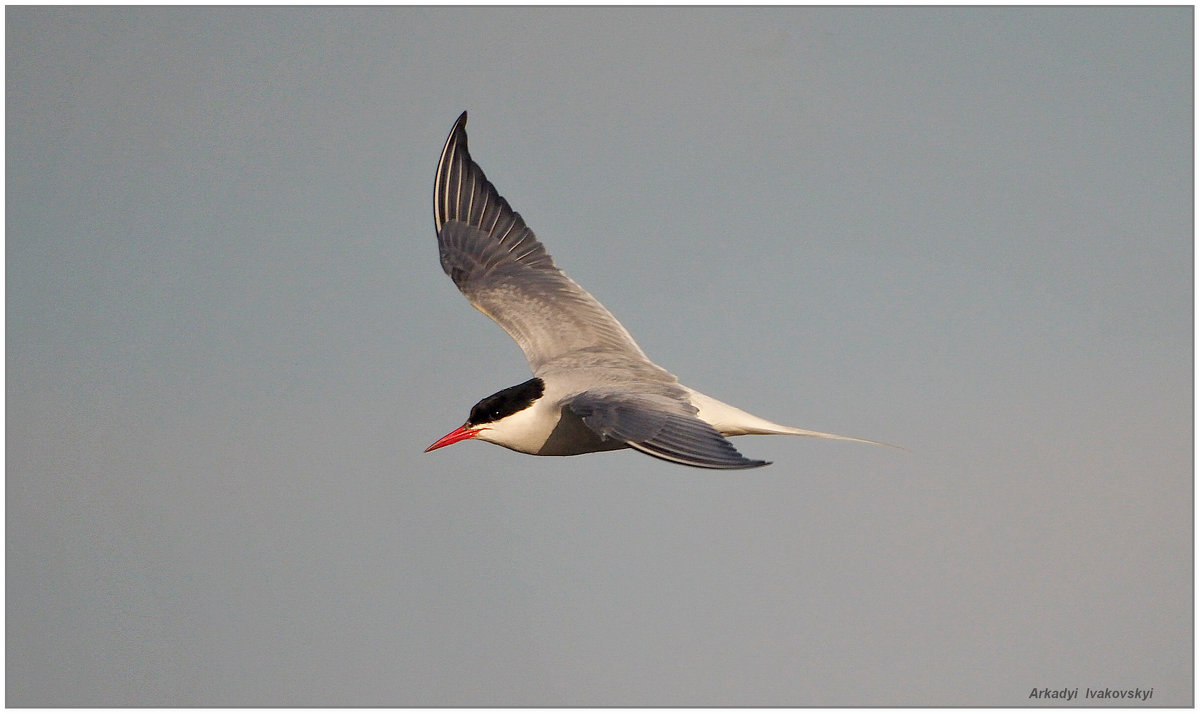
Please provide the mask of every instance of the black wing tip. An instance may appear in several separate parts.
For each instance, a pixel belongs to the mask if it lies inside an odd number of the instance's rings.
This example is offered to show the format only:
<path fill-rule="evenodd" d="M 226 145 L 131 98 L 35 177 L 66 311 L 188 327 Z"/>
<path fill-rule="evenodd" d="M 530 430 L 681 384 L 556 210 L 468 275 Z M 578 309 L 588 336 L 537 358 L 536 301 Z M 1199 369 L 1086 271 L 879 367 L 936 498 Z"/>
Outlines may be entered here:
<path fill-rule="evenodd" d="M 446 145 L 449 146 L 451 142 L 457 140 L 463 151 L 466 152 L 466 141 L 467 137 L 465 128 L 467 121 L 468 113 L 465 109 L 456 120 L 447 138 Z"/>
<path fill-rule="evenodd" d="M 774 462 L 769 461 L 746 459 L 743 463 L 728 467 L 732 469 L 747 469 L 763 467 L 770 465 Z"/>
<path fill-rule="evenodd" d="M 455 121 L 448 135 L 443 152 L 443 158 L 444 158 L 446 150 L 457 138 L 457 142 L 464 152 L 466 152 L 466 133 L 465 129 L 467 121 L 468 113 L 465 109 Z"/>
<path fill-rule="evenodd" d="M 439 161 L 433 188 L 435 230 L 440 234 L 447 212 L 446 198 L 440 198 L 443 188 L 444 182 L 449 180 L 449 171 L 448 166 L 454 164 L 457 159 L 469 166 L 471 161 L 467 145 L 467 135 L 465 129 L 468 113 L 465 109 L 456 120 L 445 141 Z"/>
<path fill-rule="evenodd" d="M 748 459 L 735 452 L 736 457 L 730 458 L 705 458 L 676 452 L 649 444 L 630 441 L 626 441 L 627 445 L 647 455 L 666 461 L 693 467 L 717 470 L 738 470 L 762 467 L 770 465 L 770 461 Z"/>

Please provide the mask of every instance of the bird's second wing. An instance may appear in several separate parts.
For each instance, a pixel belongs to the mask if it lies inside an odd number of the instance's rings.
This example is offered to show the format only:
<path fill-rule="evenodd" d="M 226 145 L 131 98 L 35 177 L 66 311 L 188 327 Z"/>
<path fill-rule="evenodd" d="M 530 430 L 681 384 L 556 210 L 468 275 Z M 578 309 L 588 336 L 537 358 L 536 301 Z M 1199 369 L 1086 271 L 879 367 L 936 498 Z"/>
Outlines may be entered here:
<path fill-rule="evenodd" d="M 559 270 L 532 231 L 496 190 L 467 152 L 466 111 L 457 120 L 443 150 L 435 176 L 434 211 L 442 267 L 472 304 L 506 330 L 523 350 L 534 371 L 557 356 L 580 349 L 600 347 L 646 358 L 627 331 L 599 302 Z"/>
<path fill-rule="evenodd" d="M 604 438 L 621 440 L 633 448 L 655 457 L 691 466 L 716 469 L 743 469 L 768 465 L 766 461 L 747 459 L 711 425 L 695 416 L 694 409 L 678 401 L 664 397 L 626 392 L 589 391 L 579 394 L 568 402 L 568 408 L 581 418 L 584 424 Z"/>

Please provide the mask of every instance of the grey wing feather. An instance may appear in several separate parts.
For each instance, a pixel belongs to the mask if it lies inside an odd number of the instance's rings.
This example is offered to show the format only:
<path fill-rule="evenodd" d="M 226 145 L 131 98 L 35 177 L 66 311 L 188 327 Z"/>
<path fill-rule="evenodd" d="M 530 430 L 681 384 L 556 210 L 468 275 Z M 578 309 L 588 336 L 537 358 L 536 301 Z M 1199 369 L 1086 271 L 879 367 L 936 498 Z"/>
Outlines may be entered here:
<path fill-rule="evenodd" d="M 605 438 L 615 438 L 646 454 L 669 461 L 697 467 L 717 469 L 740 469 L 764 466 L 770 462 L 748 459 L 741 455 L 735 447 L 711 425 L 695 416 L 693 407 L 673 399 L 585 392 L 573 398 L 567 405 L 590 428 Z"/>
<path fill-rule="evenodd" d="M 534 370 L 560 355 L 580 349 L 603 347 L 646 358 L 627 331 L 599 302 L 561 272 L 519 214 L 513 210 L 468 154 L 465 111 L 458 119 L 444 147 L 435 177 L 434 212 L 442 267 L 472 304 L 506 330 L 521 347 Z"/>

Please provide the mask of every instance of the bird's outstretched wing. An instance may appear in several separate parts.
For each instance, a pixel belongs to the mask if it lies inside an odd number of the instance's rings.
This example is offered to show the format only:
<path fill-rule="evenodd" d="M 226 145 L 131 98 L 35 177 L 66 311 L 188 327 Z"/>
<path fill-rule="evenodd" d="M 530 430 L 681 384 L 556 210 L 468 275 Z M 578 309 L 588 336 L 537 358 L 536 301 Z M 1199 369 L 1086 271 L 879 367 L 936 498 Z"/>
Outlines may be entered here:
<path fill-rule="evenodd" d="M 676 399 L 623 392 L 588 391 L 578 395 L 568 402 L 568 408 L 581 418 L 585 425 L 603 437 L 623 441 L 631 447 L 654 457 L 695 467 L 718 469 L 743 469 L 768 465 L 767 461 L 747 459 L 711 425 L 695 416 L 695 408 Z"/>
<path fill-rule="evenodd" d="M 592 348 L 621 352 L 643 360 L 647 359 L 628 332 L 598 301 L 560 271 L 532 231 L 495 188 L 467 152 L 466 111 L 457 120 L 447 140 L 436 171 L 433 203 L 441 266 L 472 305 L 501 325 L 520 346 L 534 371 L 556 357 L 581 349 Z"/>

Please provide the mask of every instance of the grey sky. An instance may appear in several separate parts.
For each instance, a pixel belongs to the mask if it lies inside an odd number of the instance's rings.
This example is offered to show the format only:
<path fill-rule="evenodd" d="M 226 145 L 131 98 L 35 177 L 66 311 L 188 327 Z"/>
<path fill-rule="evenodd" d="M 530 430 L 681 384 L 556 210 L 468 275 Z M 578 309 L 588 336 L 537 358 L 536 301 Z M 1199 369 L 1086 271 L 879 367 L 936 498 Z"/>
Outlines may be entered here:
<path fill-rule="evenodd" d="M 7 22 L 7 701 L 8 705 L 1027 705 L 1031 688 L 1154 688 L 1153 706 L 1192 704 L 1193 8 L 611 8 L 136 9 L 10 7 Z M 438 267 L 430 204 L 432 173 L 447 131 L 466 108 L 473 155 L 566 271 L 617 314 L 649 355 L 695 388 L 779 422 L 901 444 L 912 452 L 781 437 L 743 437 L 739 449 L 774 466 L 738 474 L 687 469 L 630 452 L 537 459 L 474 442 L 423 455 L 422 448 L 461 422 L 476 399 L 529 378 L 521 352 L 499 328 L 469 307 Z"/>

